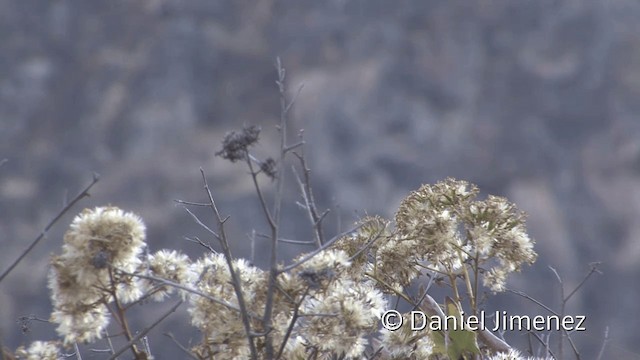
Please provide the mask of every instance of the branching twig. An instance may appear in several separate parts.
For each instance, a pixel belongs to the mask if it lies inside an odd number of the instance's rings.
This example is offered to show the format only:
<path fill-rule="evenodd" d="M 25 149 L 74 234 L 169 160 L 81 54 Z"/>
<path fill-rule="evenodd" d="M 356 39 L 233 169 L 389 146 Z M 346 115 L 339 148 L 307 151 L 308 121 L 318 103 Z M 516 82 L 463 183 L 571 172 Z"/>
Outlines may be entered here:
<path fill-rule="evenodd" d="M 146 335 L 148 332 L 154 328 L 161 322 L 177 309 L 184 301 L 180 300 L 171 308 L 153 323 L 149 326 L 145 328 L 141 331 L 126 344 L 120 349 L 113 354 L 108 360 L 113 360 L 123 353 L 129 348 L 133 346 L 136 342 Z"/>
<path fill-rule="evenodd" d="M 287 342 L 290 337 L 296 322 L 299 317 L 299 313 L 300 307 L 306 296 L 308 294 L 309 288 L 307 288 L 297 303 L 295 303 L 291 320 L 288 327 L 277 354 L 276 359 L 279 359 L 284 351 Z"/>
<path fill-rule="evenodd" d="M 606 346 L 609 340 L 609 328 L 608 325 L 605 329 L 603 342 L 597 358 L 595 359 L 597 360 L 602 360 L 605 352 Z"/>
<path fill-rule="evenodd" d="M 305 203 L 305 208 L 312 226 L 318 247 L 321 247 L 324 241 L 324 238 L 322 225 L 322 221 L 328 212 L 326 211 L 320 215 L 318 213 L 311 185 L 310 174 L 311 171 L 307 165 L 304 153 L 304 145 L 301 148 L 301 155 L 295 152 L 293 153 L 298 159 L 303 172 L 303 177 L 302 179 L 293 166 L 293 170 Z M 302 137 L 302 131 L 301 133 L 301 139 Z"/>
<path fill-rule="evenodd" d="M 207 194 L 211 208 L 215 216 L 218 227 L 218 236 L 216 236 L 221 244 L 224 256 L 227 263 L 233 286 L 237 299 L 243 324 L 245 329 L 250 350 L 252 355 L 252 359 L 258 360 L 258 355 L 252 335 L 251 325 L 248 312 L 242 291 L 242 285 L 241 280 L 235 269 L 232 262 L 233 258 L 230 250 L 225 231 L 224 224 L 227 218 L 223 219 L 220 214 L 205 176 L 204 170 L 200 168 L 205 190 Z"/>
<path fill-rule="evenodd" d="M 5 272 L 0 275 L 0 282 L 2 282 L 6 276 L 10 273 L 43 238 L 45 238 L 48 232 L 55 223 L 80 200 L 85 197 L 89 196 L 89 190 L 98 182 L 99 178 L 99 174 L 93 172 L 93 179 L 91 183 L 70 201 L 67 205 L 63 207 L 53 219 L 47 224 L 42 232 L 38 236 L 8 268 Z"/>
<path fill-rule="evenodd" d="M 550 308 L 538 300 L 537 300 L 529 295 L 521 291 L 511 289 L 507 288 L 505 291 L 515 294 L 535 303 L 536 304 L 554 315 L 560 317 L 560 314 Z"/>
<path fill-rule="evenodd" d="M 121 270 L 117 270 L 124 274 L 157 282 L 167 286 L 169 286 L 194 294 L 201 296 L 215 303 L 226 307 L 232 310 L 239 312 L 241 311 L 239 308 L 223 300 L 218 299 L 214 297 L 196 289 L 191 288 L 169 280 L 153 276 L 126 272 Z M 259 319 L 257 315 L 250 313 L 249 314 L 252 318 Z"/>
<path fill-rule="evenodd" d="M 351 229 L 335 236 L 320 247 L 309 253 L 302 258 L 298 261 L 285 267 L 278 270 L 278 273 L 283 273 L 291 270 L 303 264 L 314 257 L 320 252 L 325 250 L 335 243 L 336 241 L 352 232 L 357 230 L 367 223 L 362 223 Z"/>
<path fill-rule="evenodd" d="M 600 264 L 600 262 L 590 263 L 590 270 L 585 276 L 582 280 L 574 289 L 574 290 L 569 293 L 563 300 L 565 302 L 569 300 L 586 282 L 594 273 L 598 273 L 601 274 L 601 271 L 597 268 Z"/>
<path fill-rule="evenodd" d="M 170 338 L 181 350 L 191 358 L 195 360 L 199 360 L 200 359 L 191 353 L 193 352 L 190 351 L 184 346 L 174 337 L 172 333 L 164 333 L 164 335 Z"/>
<path fill-rule="evenodd" d="M 210 244 L 206 243 L 198 238 L 199 237 L 193 237 L 193 238 L 185 236 L 184 239 L 188 241 L 196 243 L 200 245 L 206 249 L 210 252 L 215 254 L 216 253 L 217 253 Z"/>
<path fill-rule="evenodd" d="M 273 218 L 269 219 L 272 234 L 271 239 L 271 248 L 269 262 L 269 275 L 263 320 L 263 327 L 268 328 L 271 324 L 277 277 L 279 273 L 278 264 L 278 248 L 279 228 L 282 204 L 284 185 L 284 165 L 287 152 L 287 123 L 288 113 L 296 98 L 287 104 L 285 82 L 286 72 L 282 65 L 279 56 L 276 60 L 276 68 L 278 76 L 276 83 L 278 87 L 280 98 L 280 121 L 278 127 L 280 134 L 280 151 L 278 163 L 279 163 L 276 187 L 276 192 L 273 207 Z M 273 359 L 275 350 L 272 336 L 267 334 L 265 340 L 265 352 L 266 358 Z"/>

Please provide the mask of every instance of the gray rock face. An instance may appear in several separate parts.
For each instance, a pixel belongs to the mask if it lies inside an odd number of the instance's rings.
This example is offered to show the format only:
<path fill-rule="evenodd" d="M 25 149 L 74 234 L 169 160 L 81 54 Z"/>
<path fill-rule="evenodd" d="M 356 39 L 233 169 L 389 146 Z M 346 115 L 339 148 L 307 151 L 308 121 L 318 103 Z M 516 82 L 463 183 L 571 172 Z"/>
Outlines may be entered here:
<path fill-rule="evenodd" d="M 507 196 L 529 214 L 529 227 L 540 254 L 538 263 L 513 279 L 511 284 L 548 304 L 557 304 L 555 279 L 546 266 L 554 266 L 565 278 L 567 289 L 579 283 L 593 261 L 603 261 L 604 276 L 593 277 L 570 304 L 569 311 L 588 314 L 589 337 L 575 336 L 584 349 L 598 349 L 605 325 L 618 349 L 640 353 L 639 339 L 629 315 L 637 312 L 640 288 L 635 286 L 640 268 L 640 120 L 640 43 L 637 25 L 640 5 L 630 0 L 599 2 L 573 1 L 363 1 L 188 1 L 105 2 L 12 0 L 0 2 L 0 158 L 9 160 L 0 167 L 0 271 L 39 233 L 66 197 L 81 188 L 96 170 L 104 176 L 91 197 L 78 208 L 110 203 L 139 213 L 147 223 L 152 251 L 163 247 L 181 248 L 196 257 L 202 250 L 181 239 L 200 230 L 183 211 L 172 205 L 172 199 L 203 199 L 198 168 L 204 166 L 230 222 L 236 254 L 248 254 L 247 229 L 265 227 L 245 169 L 214 157 L 224 133 L 254 123 L 264 127 L 259 153 L 275 154 L 279 107 L 273 63 L 277 55 L 284 60 L 291 90 L 305 83 L 293 111 L 292 128 L 304 128 L 318 201 L 322 207 L 339 207 L 329 224 L 353 222 L 353 211 L 391 217 L 400 200 L 418 185 L 451 176 L 475 182 L 483 192 Z M 44 242 L 0 286 L 0 331 L 8 347 L 51 336 L 51 325 L 32 324 L 30 334 L 23 335 L 14 320 L 29 313 L 46 319 L 50 309 L 45 283 L 47 255 L 57 251 L 72 214 L 65 217 Z M 308 235 L 305 217 L 293 206 L 287 213 L 293 219 L 284 228 L 294 238 Z M 501 296 L 489 305 L 516 311 L 539 311 L 511 296 Z M 160 353 L 179 354 L 174 345 L 151 343 Z M 607 358 L 626 357 L 612 349 Z M 297 200 L 294 188 L 287 195 L 287 201 Z M 183 319 L 168 322 L 167 328 L 176 327 Z"/>

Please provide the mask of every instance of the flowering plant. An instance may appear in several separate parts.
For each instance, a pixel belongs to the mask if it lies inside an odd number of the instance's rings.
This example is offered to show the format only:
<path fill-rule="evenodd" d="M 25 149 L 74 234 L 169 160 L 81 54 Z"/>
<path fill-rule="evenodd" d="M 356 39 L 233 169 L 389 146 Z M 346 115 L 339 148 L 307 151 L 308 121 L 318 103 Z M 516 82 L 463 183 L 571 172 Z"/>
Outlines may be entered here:
<path fill-rule="evenodd" d="M 204 204 L 181 201 L 189 214 L 220 244 L 221 252 L 200 241 L 207 251 L 201 258 L 192 259 L 178 251 L 163 249 L 150 254 L 145 243 L 145 227 L 140 217 L 112 206 L 85 209 L 74 219 L 65 235 L 61 254 L 52 257 L 49 284 L 54 309 L 50 321 L 56 325 L 61 341 L 35 342 L 14 352 L 18 359 L 62 359 L 62 348 L 75 347 L 79 359 L 77 344 L 109 340 L 107 330 L 114 322 L 127 342 L 119 350 L 110 346 L 109 357 L 113 359 L 129 350 L 135 359 L 152 359 L 153 352 L 143 340 L 148 331 L 182 304 L 186 304 L 191 323 L 201 334 L 200 342 L 188 348 L 180 346 L 192 359 L 526 359 L 520 353 L 489 330 L 468 328 L 415 330 L 405 326 L 393 329 L 381 326 L 383 314 L 393 308 L 403 321 L 409 319 L 411 309 L 420 310 L 434 319 L 447 323 L 467 310 L 474 316 L 480 311 L 479 294 L 485 291 L 504 292 L 508 275 L 535 261 L 534 241 L 527 235 L 524 215 L 507 199 L 495 196 L 479 199 L 476 185 L 450 178 L 411 192 L 401 203 L 393 220 L 372 216 L 364 217 L 351 229 L 327 239 L 321 222 L 327 213 L 320 213 L 316 207 L 304 154 L 304 139 L 295 144 L 287 144 L 287 115 L 293 103 L 287 99 L 284 85 L 285 73 L 278 60 L 278 84 L 281 97 L 280 150 L 277 159 L 260 160 L 250 150 L 259 140 L 260 128 L 251 126 L 225 136 L 222 149 L 216 155 L 232 162 L 244 162 L 249 169 L 261 207 L 270 229 L 269 268 L 261 269 L 231 254 L 225 228 L 226 219 L 220 214 L 205 175 L 201 169 L 207 200 Z M 301 191 L 301 204 L 310 219 L 315 249 L 300 255 L 287 265 L 278 259 L 278 248 L 288 242 L 280 234 L 284 165 L 292 155 L 302 173 L 294 172 Z M 140 331 L 133 330 L 126 316 L 132 305 L 149 301 L 164 301 L 177 297 L 177 303 L 152 325 Z M 190 210 L 188 206 L 205 206 L 214 214 L 215 226 L 208 226 Z M 257 179 L 262 174 L 274 181 L 274 203 L 270 205 Z M 451 292 L 439 304 L 429 293 L 435 283 Z M 407 308 L 400 312 L 400 300 Z M 417 294 L 414 285 L 421 285 Z"/>

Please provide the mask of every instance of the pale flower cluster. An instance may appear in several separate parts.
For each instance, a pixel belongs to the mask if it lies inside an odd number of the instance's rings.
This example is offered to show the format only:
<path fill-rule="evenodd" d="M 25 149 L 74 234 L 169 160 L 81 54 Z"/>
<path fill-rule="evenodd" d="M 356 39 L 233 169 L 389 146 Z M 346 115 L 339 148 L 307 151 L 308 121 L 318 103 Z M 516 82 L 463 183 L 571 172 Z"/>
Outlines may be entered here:
<path fill-rule="evenodd" d="M 535 357 L 528 357 L 523 355 L 518 351 L 513 349 L 506 353 L 504 352 L 498 353 L 490 357 L 489 360 L 550 360 L 553 358 L 547 358 L 547 359 Z"/>
<path fill-rule="evenodd" d="M 101 337 L 109 322 L 109 314 L 105 305 L 114 300 L 114 295 L 124 302 L 133 302 L 143 294 L 137 278 L 119 275 L 114 272 L 113 267 L 129 272 L 135 272 L 141 265 L 140 255 L 144 248 L 145 226 L 137 216 L 114 207 L 99 207 L 91 210 L 86 209 L 74 219 L 65 236 L 61 255 L 53 256 L 51 269 L 48 283 L 54 308 L 51 317 L 52 322 L 58 324 L 57 331 L 64 339 L 65 344 L 76 342 L 90 342 Z"/>
<path fill-rule="evenodd" d="M 401 269 L 395 273 L 398 282 L 404 287 L 419 274 L 419 264 L 426 264 L 430 268 L 440 272 L 451 273 L 458 272 L 464 262 L 471 258 L 477 267 L 487 264 L 491 266 L 484 272 L 483 284 L 495 291 L 503 291 L 508 273 L 520 270 L 522 264 L 535 262 L 536 254 L 533 249 L 534 242 L 526 233 L 524 216 L 515 206 L 502 197 L 490 196 L 485 200 L 475 200 L 479 190 L 468 182 L 451 179 L 433 185 L 424 185 L 403 200 L 396 215 L 396 236 L 391 238 L 386 248 L 382 245 L 379 262 L 386 278 L 391 278 L 394 274 L 388 272 L 390 267 L 385 262 L 390 256 L 396 265 L 398 260 L 403 259 Z M 391 254 L 395 248 L 399 253 Z"/>
<path fill-rule="evenodd" d="M 407 325 L 395 331 L 390 331 L 383 328 L 380 332 L 380 345 L 386 350 L 388 359 L 416 360 L 427 359 L 434 353 L 434 346 L 429 330 L 413 331 Z M 403 317 L 406 324 L 409 320 L 409 316 L 405 314 Z"/>
<path fill-rule="evenodd" d="M 355 281 L 346 275 L 351 264 L 345 251 L 327 250 L 319 253 L 301 266 L 289 272 L 281 274 L 274 309 L 273 323 L 270 332 L 275 344 L 284 343 L 286 334 L 290 332 L 283 353 L 284 358 L 306 358 L 312 353 L 323 356 L 342 354 L 348 359 L 360 358 L 368 343 L 366 336 L 377 330 L 379 319 L 386 305 L 382 295 L 370 282 Z M 231 359 L 244 359 L 250 356 L 247 337 L 238 308 L 237 298 L 225 258 L 219 254 L 209 254 L 192 265 L 193 283 L 197 290 L 233 306 L 229 307 L 197 295 L 190 295 L 190 311 L 192 322 L 203 334 L 202 343 L 192 350 L 202 358 Z M 267 291 L 267 273 L 240 260 L 233 260 L 234 269 L 240 277 L 243 296 L 251 315 L 263 315 Z M 251 317 L 252 331 L 257 332 L 263 331 L 260 317 Z M 263 342 L 257 337 L 257 347 L 261 348 Z M 297 314 L 293 326 L 294 312 Z"/>
<path fill-rule="evenodd" d="M 311 347 L 321 355 L 328 356 L 335 354 L 342 355 L 349 359 L 360 359 L 369 342 L 366 336 L 377 331 L 380 317 L 386 308 L 386 302 L 382 294 L 371 281 L 367 281 L 349 276 L 350 261 L 346 253 L 340 250 L 328 250 L 320 253 L 302 266 L 297 272 L 298 276 L 302 278 L 309 290 L 308 295 L 302 303 L 300 310 L 304 317 L 296 328 L 298 336 L 303 339 L 302 343 L 307 347 Z"/>
<path fill-rule="evenodd" d="M 356 230 L 340 239 L 330 248 L 319 251 L 309 258 L 304 254 L 293 260 L 298 266 L 277 273 L 273 283 L 268 280 L 270 273 L 251 265 L 243 259 L 228 259 L 222 254 L 211 252 L 196 261 L 177 251 L 163 250 L 145 255 L 145 227 L 137 216 L 114 207 L 101 207 L 84 211 L 74 219 L 64 238 L 62 254 L 53 257 L 49 281 L 54 309 L 51 317 L 66 346 L 75 342 L 90 342 L 103 337 L 110 317 L 107 306 L 114 302 L 117 306 L 148 298 L 161 301 L 177 291 L 188 303 L 191 322 L 201 333 L 201 341 L 190 349 L 198 359 L 246 359 L 251 357 L 246 321 L 251 329 L 251 338 L 260 357 L 264 354 L 267 334 L 284 359 L 332 358 L 360 359 L 377 346 L 384 350 L 381 359 L 425 359 L 442 351 L 437 349 L 429 332 L 393 331 L 380 330 L 380 316 L 388 308 L 384 293 L 404 294 L 407 287 L 428 268 L 432 273 L 449 274 L 452 282 L 473 270 L 492 291 L 504 291 L 508 274 L 535 260 L 532 240 L 527 236 L 523 214 L 504 198 L 490 196 L 484 200 L 477 200 L 478 188 L 466 182 L 449 179 L 434 185 L 425 185 L 405 198 L 397 211 L 394 224 L 379 217 L 367 217 L 359 223 Z M 35 342 L 28 349 L 20 348 L 17 353 L 25 359 L 57 359 L 59 352 L 56 344 Z M 491 360 L 526 359 L 513 350 L 507 354 L 492 355 Z M 264 322 L 269 296 L 273 299 L 269 325 Z M 229 268 L 230 263 L 238 280 L 237 284 Z M 238 300 L 238 290 L 242 293 L 243 303 Z"/>
<path fill-rule="evenodd" d="M 148 260 L 148 274 L 158 278 L 168 280 L 181 285 L 188 285 L 193 278 L 191 263 L 188 256 L 177 251 L 163 249 L 149 255 Z M 176 288 L 173 286 L 157 284 L 152 280 L 142 279 L 142 288 L 152 293 L 151 298 L 156 301 L 161 301 L 176 291 Z M 183 290 L 178 291 L 183 298 L 187 298 L 187 292 Z"/>
<path fill-rule="evenodd" d="M 192 350 L 202 358 L 231 359 L 241 359 L 250 357 L 248 342 L 230 272 L 225 258 L 222 254 L 210 253 L 192 264 L 190 275 L 190 282 L 198 291 L 217 299 L 231 306 L 225 305 L 195 294 L 190 294 L 190 311 L 192 325 L 196 327 L 201 331 L 203 338 L 201 343 Z M 260 269 L 249 265 L 244 259 L 235 259 L 233 263 L 234 269 L 240 279 L 240 284 L 248 312 L 252 314 L 262 314 L 261 310 L 264 306 L 264 294 L 266 294 L 267 282 L 266 274 Z M 261 332 L 259 319 L 252 316 L 252 328 L 256 332 Z"/>
<path fill-rule="evenodd" d="M 17 359 L 24 360 L 60 360 L 65 359 L 61 356 L 58 343 L 53 341 L 35 341 L 30 344 L 28 348 L 20 347 L 16 350 L 15 354 Z"/>

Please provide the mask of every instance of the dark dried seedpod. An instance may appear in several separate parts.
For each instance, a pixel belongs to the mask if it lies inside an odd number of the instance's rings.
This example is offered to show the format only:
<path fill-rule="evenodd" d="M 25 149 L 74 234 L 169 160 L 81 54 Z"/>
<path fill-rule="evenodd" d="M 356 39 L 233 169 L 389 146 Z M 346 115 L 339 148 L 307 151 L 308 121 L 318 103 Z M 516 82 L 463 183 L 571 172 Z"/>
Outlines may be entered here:
<path fill-rule="evenodd" d="M 301 271 L 299 274 L 300 278 L 304 281 L 310 289 L 318 289 L 324 286 L 323 284 L 331 280 L 335 277 L 335 273 L 332 269 L 326 268 L 319 271 L 309 270 L 311 269 Z"/>
<path fill-rule="evenodd" d="M 275 179 L 276 175 L 276 169 L 277 171 L 275 159 L 271 158 L 268 158 L 260 164 L 260 168 L 262 172 L 266 174 L 267 176 L 273 180 Z"/>
<path fill-rule="evenodd" d="M 91 265 L 95 267 L 97 269 L 102 269 L 107 267 L 110 260 L 110 258 L 109 254 L 105 251 L 104 250 L 100 250 L 92 257 L 91 261 Z"/>
<path fill-rule="evenodd" d="M 233 162 L 246 159 L 248 152 L 248 148 L 253 145 L 258 141 L 261 128 L 253 124 L 252 126 L 244 127 L 240 133 L 233 131 L 226 134 L 223 140 L 223 148 L 215 154 Z"/>

